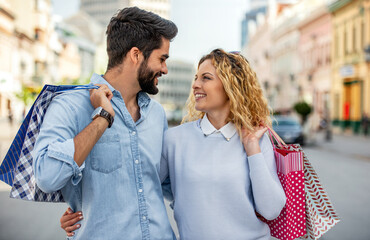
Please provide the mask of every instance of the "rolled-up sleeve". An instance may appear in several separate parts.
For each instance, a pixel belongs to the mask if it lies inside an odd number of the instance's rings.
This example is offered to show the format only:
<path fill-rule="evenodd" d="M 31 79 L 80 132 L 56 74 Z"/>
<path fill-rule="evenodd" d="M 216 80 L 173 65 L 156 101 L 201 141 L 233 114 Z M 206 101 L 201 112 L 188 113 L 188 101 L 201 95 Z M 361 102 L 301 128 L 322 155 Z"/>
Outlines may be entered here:
<path fill-rule="evenodd" d="M 276 167 L 272 144 L 265 134 L 260 141 L 261 153 L 256 154 L 248 157 L 248 161 L 250 168 L 250 175 L 252 186 L 253 195 L 255 204 L 256 211 L 266 218 L 270 220 L 276 218 L 280 213 L 282 209 L 285 205 L 286 199 L 285 194 L 278 177 Z"/>
<path fill-rule="evenodd" d="M 75 150 L 73 138 L 78 134 L 78 124 L 77 111 L 62 99 L 68 96 L 59 96 L 54 98 L 46 112 L 34 149 L 32 153 L 33 157 L 33 165 L 36 182 L 39 188 L 45 192 L 53 192 L 63 188 L 70 180 L 73 185 L 77 185 L 82 178 L 82 171 L 84 168 L 84 163 L 79 167 L 73 159 Z"/>

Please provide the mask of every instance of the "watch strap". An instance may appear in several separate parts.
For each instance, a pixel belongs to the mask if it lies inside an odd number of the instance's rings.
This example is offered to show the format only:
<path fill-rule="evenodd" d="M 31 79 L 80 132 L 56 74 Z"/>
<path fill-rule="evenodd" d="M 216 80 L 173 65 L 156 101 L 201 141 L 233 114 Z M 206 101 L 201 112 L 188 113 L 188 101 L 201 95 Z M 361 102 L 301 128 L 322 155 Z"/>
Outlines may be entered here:
<path fill-rule="evenodd" d="M 97 118 L 97 117 L 101 117 L 105 118 L 108 122 L 108 127 L 109 129 L 112 125 L 114 121 L 114 117 L 108 112 L 101 107 L 97 107 L 99 108 L 95 109 L 92 115 L 92 118 L 93 120 Z"/>
<path fill-rule="evenodd" d="M 105 110 L 103 109 L 101 110 L 99 115 L 107 120 L 109 124 L 108 127 L 109 128 L 111 127 L 114 121 L 114 117 L 108 112 Z"/>

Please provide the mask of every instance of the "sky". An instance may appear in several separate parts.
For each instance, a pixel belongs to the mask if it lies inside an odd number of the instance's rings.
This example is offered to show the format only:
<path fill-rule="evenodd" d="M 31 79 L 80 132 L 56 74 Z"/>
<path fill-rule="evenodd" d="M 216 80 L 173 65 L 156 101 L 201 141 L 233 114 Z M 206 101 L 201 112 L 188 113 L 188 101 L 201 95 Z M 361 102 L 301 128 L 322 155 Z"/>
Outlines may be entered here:
<path fill-rule="evenodd" d="M 222 48 L 227 51 L 240 51 L 241 33 L 241 23 L 243 16 L 247 10 L 249 0 L 172 0 L 171 13 L 171 20 L 177 25 L 179 32 L 177 36 L 171 44 L 170 51 L 170 55 L 171 59 L 182 60 L 191 63 L 196 64 L 201 57 L 215 48 Z M 63 17 L 67 17 L 77 12 L 79 5 L 79 0 L 52 0 L 54 9 L 54 13 Z"/>

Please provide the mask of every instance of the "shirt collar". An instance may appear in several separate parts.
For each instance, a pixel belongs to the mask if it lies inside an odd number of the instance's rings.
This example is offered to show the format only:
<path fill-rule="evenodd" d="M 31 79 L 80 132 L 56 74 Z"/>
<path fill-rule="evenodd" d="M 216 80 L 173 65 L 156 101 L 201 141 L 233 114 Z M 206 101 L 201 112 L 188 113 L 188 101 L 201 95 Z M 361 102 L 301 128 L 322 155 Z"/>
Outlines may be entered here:
<path fill-rule="evenodd" d="M 205 136 L 209 136 L 209 135 L 217 133 L 221 133 L 228 142 L 234 135 L 235 135 L 236 131 L 235 125 L 231 122 L 229 122 L 224 126 L 218 130 L 211 124 L 207 116 L 207 114 L 206 113 L 200 123 L 200 127 Z"/>
<path fill-rule="evenodd" d="M 108 87 L 112 92 L 114 95 L 114 92 L 119 92 L 115 90 L 114 87 L 109 84 L 103 77 L 104 76 L 94 73 L 90 79 L 91 83 L 96 84 L 104 84 L 108 86 Z M 150 98 L 145 92 L 140 92 L 137 94 L 138 104 L 140 108 L 148 106 L 148 103 L 149 105 L 151 99 Z"/>

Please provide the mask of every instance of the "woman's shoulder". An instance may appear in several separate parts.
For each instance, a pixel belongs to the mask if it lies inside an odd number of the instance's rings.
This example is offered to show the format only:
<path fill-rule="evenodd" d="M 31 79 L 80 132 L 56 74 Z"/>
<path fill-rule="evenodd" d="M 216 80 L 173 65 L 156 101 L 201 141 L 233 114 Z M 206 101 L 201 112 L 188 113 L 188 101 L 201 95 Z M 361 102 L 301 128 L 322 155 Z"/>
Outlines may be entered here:
<path fill-rule="evenodd" d="M 263 135 L 260 141 L 261 148 L 271 148 L 271 149 L 273 148 L 272 145 L 270 137 L 268 132 L 267 132 L 264 134 Z"/>

